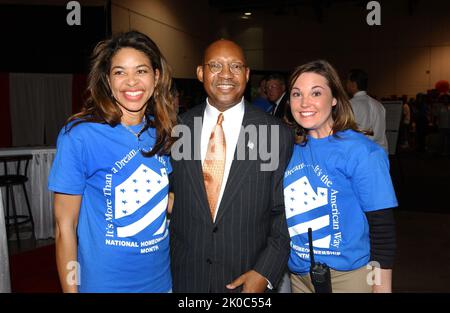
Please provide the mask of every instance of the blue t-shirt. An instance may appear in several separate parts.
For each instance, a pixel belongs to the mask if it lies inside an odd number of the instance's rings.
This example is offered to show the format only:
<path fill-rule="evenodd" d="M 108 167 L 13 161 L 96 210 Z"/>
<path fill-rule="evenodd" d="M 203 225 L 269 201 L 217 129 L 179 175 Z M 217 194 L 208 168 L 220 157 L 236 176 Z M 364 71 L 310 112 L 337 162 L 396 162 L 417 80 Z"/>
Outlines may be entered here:
<path fill-rule="evenodd" d="M 50 173 L 48 188 L 55 192 L 83 196 L 79 214 L 77 233 L 78 237 L 78 260 L 80 268 L 80 284 L 77 289 L 81 292 L 168 292 L 172 289 L 169 254 L 169 240 L 166 213 L 168 198 L 168 175 L 172 170 L 168 157 L 164 156 L 144 157 L 140 151 L 149 151 L 155 143 L 156 133 L 154 128 L 149 128 L 138 139 L 131 131 L 120 124 L 114 127 L 105 124 L 84 122 L 74 127 L 67 133 L 63 127 L 58 138 L 56 156 Z M 136 133 L 142 128 L 142 124 L 129 127 Z"/>
<path fill-rule="evenodd" d="M 364 266 L 369 262 L 370 254 L 369 228 L 365 213 L 398 206 L 389 171 L 389 162 L 385 151 L 378 145 L 361 134 L 351 130 L 338 132 L 338 137 L 332 136 L 316 139 L 309 136 L 306 145 L 295 145 L 293 155 L 284 175 L 284 189 L 286 216 L 291 242 L 291 252 L 288 264 L 290 271 L 299 274 L 305 274 L 309 272 L 310 265 L 308 235 L 308 228 L 312 228 L 315 261 L 327 264 L 330 268 L 341 271 L 353 270 Z"/>

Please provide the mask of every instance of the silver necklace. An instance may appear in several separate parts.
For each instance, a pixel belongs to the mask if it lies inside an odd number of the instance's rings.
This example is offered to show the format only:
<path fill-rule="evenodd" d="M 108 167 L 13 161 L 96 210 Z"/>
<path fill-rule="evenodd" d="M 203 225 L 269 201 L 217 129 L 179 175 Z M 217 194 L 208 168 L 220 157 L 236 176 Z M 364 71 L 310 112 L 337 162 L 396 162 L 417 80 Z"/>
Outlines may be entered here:
<path fill-rule="evenodd" d="M 137 133 L 134 131 L 127 125 L 123 123 L 120 124 L 123 126 L 139 140 L 140 135 L 142 134 L 145 129 L 146 125 L 146 118 L 144 115 L 143 120 L 143 127 Z"/>

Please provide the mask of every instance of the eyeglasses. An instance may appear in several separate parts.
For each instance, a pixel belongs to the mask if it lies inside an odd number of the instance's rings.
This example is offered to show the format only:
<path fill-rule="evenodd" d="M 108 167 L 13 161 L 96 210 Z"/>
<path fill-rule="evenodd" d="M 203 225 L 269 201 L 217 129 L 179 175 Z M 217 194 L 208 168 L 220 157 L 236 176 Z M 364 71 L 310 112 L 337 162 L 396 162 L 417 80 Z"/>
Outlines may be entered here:
<path fill-rule="evenodd" d="M 237 62 L 233 62 L 231 63 L 227 63 L 229 67 L 230 72 L 236 75 L 240 75 L 245 67 L 247 66 L 245 65 Z M 210 62 L 203 65 L 208 65 L 210 70 L 212 74 L 218 74 L 222 72 L 224 64 L 217 62 Z"/>

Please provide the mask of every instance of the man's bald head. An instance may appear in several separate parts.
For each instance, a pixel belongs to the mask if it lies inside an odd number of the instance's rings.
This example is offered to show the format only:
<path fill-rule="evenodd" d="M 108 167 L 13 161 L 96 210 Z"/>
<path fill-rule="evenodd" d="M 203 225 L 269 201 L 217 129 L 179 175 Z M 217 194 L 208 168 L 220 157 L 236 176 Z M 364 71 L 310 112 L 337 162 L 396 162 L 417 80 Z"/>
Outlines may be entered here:
<path fill-rule="evenodd" d="M 204 52 L 203 57 L 203 64 L 207 62 L 208 54 L 210 54 L 212 50 L 214 52 L 218 50 L 225 49 L 231 49 L 229 48 L 236 50 L 236 53 L 240 55 L 240 57 L 244 64 L 246 64 L 246 60 L 245 55 L 242 49 L 238 44 L 233 41 L 225 39 L 220 39 L 213 42 L 209 45 L 207 47 Z"/>
<path fill-rule="evenodd" d="M 209 103 L 220 111 L 224 111 L 239 103 L 242 99 L 249 76 L 250 71 L 246 64 L 246 60 L 242 48 L 234 42 L 229 40 L 222 39 L 214 42 L 207 47 L 205 51 L 202 64 L 197 67 L 197 77 L 203 84 L 208 97 Z"/>

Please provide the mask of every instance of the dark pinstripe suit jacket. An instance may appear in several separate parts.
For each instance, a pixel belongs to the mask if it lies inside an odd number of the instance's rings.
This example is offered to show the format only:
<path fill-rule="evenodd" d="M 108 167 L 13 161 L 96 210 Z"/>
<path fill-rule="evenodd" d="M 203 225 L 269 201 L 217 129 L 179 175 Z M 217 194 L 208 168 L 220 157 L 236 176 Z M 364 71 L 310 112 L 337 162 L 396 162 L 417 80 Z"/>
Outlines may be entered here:
<path fill-rule="evenodd" d="M 225 286 L 244 273 L 253 269 L 268 279 L 275 287 L 286 269 L 290 248 L 284 209 L 283 184 L 284 171 L 291 156 L 294 141 L 292 132 L 277 119 L 246 103 L 243 121 L 243 126 L 252 125 L 279 125 L 279 167 L 273 171 L 260 171 L 260 165 L 268 161 L 262 161 L 259 152 L 256 160 L 249 160 L 248 136 L 240 135 L 239 140 L 245 140 L 246 160 L 236 160 L 236 152 L 234 158 L 215 222 L 212 222 L 202 175 L 201 160 L 172 160 L 173 172 L 171 178 L 171 183 L 175 198 L 170 224 L 171 264 L 174 292 L 230 292 Z M 192 155 L 195 149 L 200 156 L 200 138 L 201 128 L 195 135 L 193 129 L 194 117 L 202 117 L 206 104 L 204 103 L 187 112 L 181 117 L 182 123 L 191 129 Z M 270 137 L 270 128 L 267 136 L 260 136 L 268 142 Z"/>

